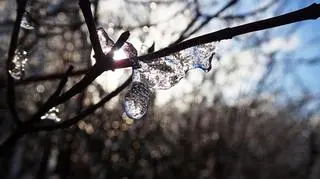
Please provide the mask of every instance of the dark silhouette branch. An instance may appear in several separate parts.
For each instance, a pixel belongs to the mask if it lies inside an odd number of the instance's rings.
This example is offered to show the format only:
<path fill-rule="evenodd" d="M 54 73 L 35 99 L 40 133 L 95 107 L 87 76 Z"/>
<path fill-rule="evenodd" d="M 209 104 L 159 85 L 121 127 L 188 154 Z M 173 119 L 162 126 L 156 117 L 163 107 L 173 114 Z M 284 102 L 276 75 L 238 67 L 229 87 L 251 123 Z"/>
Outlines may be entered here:
<path fill-rule="evenodd" d="M 229 39 L 232 39 L 233 37 L 253 32 L 267 29 L 285 25 L 306 20 L 317 19 L 320 15 L 320 4 L 315 3 L 302 9 L 289 13 L 275 17 L 246 24 L 234 27 L 228 28 L 223 29 L 212 33 L 207 34 L 188 40 L 182 42 L 162 49 L 153 53 L 148 54 L 141 56 L 133 58 L 132 60 L 150 61 L 185 49 L 191 47 L 207 43 Z M 124 64 L 123 61 L 128 61 L 129 59 L 118 60 L 119 66 Z M 121 66 L 122 69 L 125 66 Z"/>
<path fill-rule="evenodd" d="M 21 85 L 25 85 L 31 83 L 46 81 L 57 80 L 61 79 L 61 77 L 66 73 L 64 72 L 57 72 L 59 73 L 44 74 L 46 75 L 36 76 L 31 76 L 21 80 L 17 81 L 14 82 L 14 83 L 16 86 Z M 79 69 L 81 70 L 76 70 L 69 73 L 68 76 L 70 77 L 83 75 L 87 73 L 88 71 L 88 69 Z M 0 84 L 0 88 L 6 88 L 7 85 L 5 84 Z"/>
<path fill-rule="evenodd" d="M 129 77 L 125 82 L 116 89 L 101 99 L 98 103 L 93 105 L 89 107 L 85 110 L 81 112 L 76 116 L 62 122 L 51 125 L 35 126 L 32 130 L 33 132 L 38 131 L 44 130 L 46 131 L 50 131 L 69 127 L 74 124 L 91 114 L 96 110 L 102 106 L 111 99 L 116 96 L 130 84 L 132 80 L 132 77 Z"/>
<path fill-rule="evenodd" d="M 101 47 L 98 36 L 96 32 L 96 28 L 95 21 L 92 14 L 89 0 L 79 0 L 79 5 L 81 9 L 87 25 L 89 31 L 89 35 L 92 46 L 96 57 L 96 61 L 100 61 L 101 57 L 104 55 L 102 50 Z M 107 58 L 108 62 L 110 62 L 112 59 Z"/>
<path fill-rule="evenodd" d="M 201 36 L 173 45 L 158 51 L 130 59 L 125 59 L 113 62 L 113 64 L 108 63 L 111 59 L 112 50 L 106 55 L 103 54 L 96 56 L 97 62 L 94 66 L 89 69 L 83 79 L 81 80 L 65 93 L 53 98 L 53 100 L 44 105 L 43 109 L 49 109 L 68 100 L 72 97 L 80 93 L 98 77 L 103 72 L 107 70 L 112 70 L 118 68 L 132 67 L 131 61 L 135 60 L 139 60 L 147 62 L 185 49 L 191 47 L 206 43 L 228 39 L 230 39 L 236 36 L 252 32 L 266 29 L 306 20 L 315 19 L 320 16 L 320 5 L 315 3 L 308 7 L 289 13 L 279 16 L 230 28 L 223 29 L 218 31 Z M 115 96 L 129 84 L 131 80 L 128 80 L 116 90 L 105 97 L 97 104 L 86 109 L 77 116 L 55 126 L 35 126 L 33 122 L 25 122 L 18 126 L 18 128 L 7 139 L 0 147 L 0 150 L 7 148 L 26 133 L 42 130 L 51 130 L 68 127 L 92 113 L 110 99 Z M 80 0 L 80 7 L 86 20 L 90 35 L 90 39 L 94 49 L 99 51 L 100 43 L 96 33 L 96 28 L 93 19 L 88 0 Z M 130 33 L 124 32 L 113 48 L 114 50 L 120 48 L 127 39 Z M 47 111 L 43 110 L 40 110 L 33 116 L 32 121 L 38 121 L 42 114 Z M 15 43 L 17 37 L 15 37 L 11 43 L 12 49 L 15 49 Z M 73 73 L 70 74 L 59 76 L 60 79 L 65 79 Z M 13 85 L 8 83 L 8 87 Z M 10 55 L 13 52 L 9 52 Z"/>
<path fill-rule="evenodd" d="M 16 19 L 11 37 L 10 45 L 8 53 L 8 58 L 6 64 L 7 70 L 6 68 L 7 74 L 7 101 L 13 120 L 17 125 L 21 124 L 18 114 L 16 110 L 15 103 L 16 99 L 15 98 L 15 93 L 14 80 L 12 76 L 10 75 L 9 70 L 11 70 L 14 65 L 12 61 L 15 55 L 15 51 L 17 47 L 19 35 L 20 28 L 20 24 L 25 11 L 26 3 L 27 5 L 27 0 L 17 0 L 17 10 Z"/>

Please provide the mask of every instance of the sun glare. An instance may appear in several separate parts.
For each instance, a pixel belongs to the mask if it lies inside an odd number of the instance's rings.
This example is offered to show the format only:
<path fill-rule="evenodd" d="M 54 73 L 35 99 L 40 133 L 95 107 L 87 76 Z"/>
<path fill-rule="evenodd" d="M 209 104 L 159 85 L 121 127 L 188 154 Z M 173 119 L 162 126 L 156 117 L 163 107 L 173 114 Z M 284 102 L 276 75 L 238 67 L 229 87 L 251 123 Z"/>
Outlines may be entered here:
<path fill-rule="evenodd" d="M 118 49 L 120 50 L 116 50 L 114 53 L 113 58 L 115 61 L 123 59 L 128 58 L 128 55 L 122 50 L 124 49 Z"/>

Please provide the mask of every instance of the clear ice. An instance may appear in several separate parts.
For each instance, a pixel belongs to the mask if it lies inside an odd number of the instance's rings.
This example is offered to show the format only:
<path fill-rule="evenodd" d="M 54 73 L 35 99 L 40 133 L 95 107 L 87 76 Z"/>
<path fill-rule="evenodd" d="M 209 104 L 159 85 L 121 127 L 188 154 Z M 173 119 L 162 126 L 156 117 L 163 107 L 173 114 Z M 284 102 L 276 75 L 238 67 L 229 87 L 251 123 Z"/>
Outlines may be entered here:
<path fill-rule="evenodd" d="M 46 113 L 42 116 L 41 117 L 42 120 L 52 120 L 56 122 L 62 121 L 60 120 L 62 119 L 58 117 L 59 113 L 59 109 L 55 107 L 52 108 Z"/>
<path fill-rule="evenodd" d="M 123 46 L 119 49 L 115 51 L 114 50 L 113 59 L 116 60 L 128 58 L 129 58 L 137 56 L 137 51 L 131 43 L 127 42 L 125 42 Z M 102 50 L 105 55 L 109 52 L 114 44 L 114 42 L 108 35 L 103 28 L 99 27 L 98 29 L 97 27 L 97 33 L 101 47 Z M 94 54 L 94 51 L 92 49 L 91 56 L 95 55 Z"/>
<path fill-rule="evenodd" d="M 191 47 L 173 54 L 153 60 L 146 62 L 139 61 L 140 68 L 134 69 L 133 81 L 138 81 L 147 84 L 149 88 L 158 89 L 169 89 L 180 81 L 186 74 L 190 70 L 195 68 L 199 68 L 205 71 L 210 71 L 211 67 L 211 62 L 215 53 L 215 47 L 212 43 L 208 43 L 197 46 Z"/>
<path fill-rule="evenodd" d="M 127 115 L 129 117 L 133 119 L 139 119 L 143 117 L 146 114 L 148 107 L 150 99 L 150 94 L 151 92 L 147 85 L 143 83 L 139 82 L 132 82 L 131 87 L 128 93 L 126 94 L 124 104 L 124 108 Z"/>
<path fill-rule="evenodd" d="M 26 64 L 28 59 L 27 58 L 28 53 L 25 51 L 19 48 L 17 48 L 15 52 L 15 53 L 14 57 L 12 61 L 12 66 L 10 70 L 9 69 L 9 73 L 14 79 L 19 80 L 23 78 L 25 73 L 25 64 Z"/>
<path fill-rule="evenodd" d="M 125 100 L 123 106 L 127 116 L 133 119 L 140 119 L 145 115 L 148 109 L 151 93 L 157 89 L 169 89 L 180 81 L 190 69 L 199 68 L 206 72 L 210 71 L 211 67 L 211 62 L 215 53 L 215 43 L 208 43 L 188 48 L 161 58 L 145 61 L 133 61 L 133 81 L 129 90 L 125 97 Z M 97 30 L 102 49 L 105 54 L 109 51 L 114 43 L 103 29 L 102 27 Z M 132 44 L 126 42 L 120 50 L 124 52 L 126 57 L 129 58 L 137 56 L 137 51 Z"/>

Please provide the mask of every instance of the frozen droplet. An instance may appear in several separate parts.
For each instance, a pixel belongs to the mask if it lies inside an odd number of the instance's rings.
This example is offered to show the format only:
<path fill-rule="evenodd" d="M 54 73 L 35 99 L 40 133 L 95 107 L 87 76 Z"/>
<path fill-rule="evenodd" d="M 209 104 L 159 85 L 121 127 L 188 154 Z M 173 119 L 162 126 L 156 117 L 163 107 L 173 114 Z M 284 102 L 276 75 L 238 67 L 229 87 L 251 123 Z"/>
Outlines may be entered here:
<path fill-rule="evenodd" d="M 124 105 L 124 109 L 128 117 L 132 118 L 133 119 L 139 119 L 143 117 L 146 113 L 148 109 L 150 97 L 151 92 L 149 88 L 146 84 L 139 82 L 133 82 L 129 91 L 126 95 L 125 98 Z"/>
<path fill-rule="evenodd" d="M 27 58 L 28 53 L 25 51 L 19 48 L 17 48 L 15 52 L 15 54 L 12 61 L 12 65 L 10 71 L 9 69 L 9 73 L 14 79 L 19 80 L 23 78 L 24 77 L 25 69 L 25 65 L 28 59 Z"/>
<path fill-rule="evenodd" d="M 34 29 L 34 25 L 32 21 L 29 13 L 27 12 L 25 12 L 24 16 L 22 18 L 20 26 L 21 27 L 28 30 L 32 30 Z"/>
<path fill-rule="evenodd" d="M 61 121 L 61 118 L 58 117 L 59 113 L 59 109 L 55 107 L 52 108 L 46 113 L 42 116 L 41 117 L 42 120 L 52 120 L 57 122 Z"/>

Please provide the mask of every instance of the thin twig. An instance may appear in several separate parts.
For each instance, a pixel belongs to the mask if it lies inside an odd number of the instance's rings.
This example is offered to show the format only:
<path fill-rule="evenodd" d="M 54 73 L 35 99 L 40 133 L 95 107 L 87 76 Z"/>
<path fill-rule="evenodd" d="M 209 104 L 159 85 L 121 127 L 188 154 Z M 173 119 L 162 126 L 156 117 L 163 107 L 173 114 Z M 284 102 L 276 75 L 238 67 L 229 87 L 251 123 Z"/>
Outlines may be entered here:
<path fill-rule="evenodd" d="M 308 7 L 289 13 L 279 16 L 251 23 L 238 26 L 232 28 L 228 28 L 185 41 L 180 43 L 163 49 L 153 53 L 131 59 L 132 60 L 137 60 L 148 61 L 156 59 L 179 51 L 190 47 L 215 41 L 218 41 L 226 39 L 231 39 L 232 37 L 256 31 L 258 31 L 288 24 L 305 20 L 316 19 L 320 16 L 320 4 L 314 3 Z M 103 62 L 101 64 L 97 63 L 91 68 L 83 79 L 69 90 L 63 94 L 59 96 L 53 105 L 61 104 L 80 92 L 84 89 L 100 74 L 104 71 L 112 69 L 112 67 L 108 66 L 101 66 L 105 60 L 99 60 Z M 0 146 L 0 150 L 7 148 L 27 132 L 32 132 L 34 128 L 28 123 L 24 123 L 19 126 L 5 142 Z M 86 112 L 81 113 L 76 117 L 69 120 L 73 121 L 77 121 L 86 116 L 99 107 L 97 105 L 96 107 L 88 108 Z M 130 59 L 124 59 L 116 62 L 114 68 L 122 68 L 131 66 Z M 117 95 L 120 90 L 109 94 L 99 105 L 101 105 L 113 97 Z M 75 123 L 73 122 L 67 122 L 66 127 L 67 127 Z M 102 59 L 109 58 L 106 56 L 102 56 Z"/>
<path fill-rule="evenodd" d="M 55 103 L 56 100 L 58 99 L 61 92 L 63 88 L 66 84 L 68 79 L 68 75 L 70 74 L 73 69 L 73 66 L 70 66 L 63 76 L 61 78 L 56 90 L 55 91 L 41 107 L 33 116 L 30 120 L 26 121 L 25 124 L 32 124 L 40 120 L 41 116 L 44 114 L 53 107 L 56 106 Z"/>
<path fill-rule="evenodd" d="M 209 16 L 207 16 L 205 20 L 196 28 L 194 30 L 187 34 L 187 33 L 195 23 L 199 17 L 204 16 L 199 12 L 197 10 L 197 13 L 194 19 L 190 23 L 187 27 L 181 34 L 180 37 L 172 44 L 176 44 L 180 42 L 189 37 L 198 31 L 204 26 L 209 23 L 212 19 L 217 17 L 222 13 L 238 2 L 238 0 L 230 0 L 230 1 L 213 15 Z M 198 6 L 197 8 L 199 8 Z"/>
<path fill-rule="evenodd" d="M 56 90 L 54 94 L 54 96 L 59 96 L 63 88 L 66 84 L 68 80 L 69 75 L 72 71 L 74 67 L 73 66 L 69 66 L 68 70 L 66 72 L 62 77 Z"/>
<path fill-rule="evenodd" d="M 91 68 L 89 70 L 83 78 L 70 89 L 64 93 L 59 96 L 53 98 L 49 100 L 42 107 L 29 121 L 31 122 L 38 121 L 43 114 L 48 110 L 57 105 L 64 103 L 72 97 L 76 95 L 81 92 L 88 86 L 102 73 L 107 69 L 113 69 L 109 61 L 113 59 L 111 55 L 115 49 L 121 48 L 121 47 L 129 37 L 130 33 L 127 31 L 123 32 L 117 41 L 108 54 L 100 56 L 95 56 L 97 60 L 105 57 L 106 61 L 98 60 L 95 65 Z M 84 16 L 91 16 L 86 18 L 86 22 L 89 30 L 91 43 L 97 50 L 101 49 L 100 43 L 97 35 L 96 28 L 90 25 L 95 25 L 93 21 L 92 12 L 91 14 L 90 4 L 88 0 L 79 0 L 79 4 Z M 94 33 L 95 35 L 91 34 Z"/>
<path fill-rule="evenodd" d="M 52 125 L 39 126 L 35 126 L 32 130 L 34 132 L 43 130 L 48 131 L 65 128 L 69 127 L 84 118 L 91 114 L 96 110 L 102 106 L 107 102 L 117 95 L 131 83 L 132 79 L 132 77 L 129 77 L 125 82 L 116 89 L 101 99 L 98 103 L 93 105 L 89 107 L 85 110 L 81 112 L 76 116 L 63 122 Z"/>
<path fill-rule="evenodd" d="M 79 5 L 81 9 L 87 25 L 89 31 L 89 35 L 92 46 L 93 49 L 96 57 L 96 61 L 99 61 L 103 55 L 104 55 L 102 50 L 101 47 L 98 36 L 96 32 L 96 28 L 95 21 L 93 17 L 91 9 L 89 0 L 79 0 Z M 110 61 L 110 59 L 107 60 Z"/>
<path fill-rule="evenodd" d="M 189 33 L 187 34 L 187 38 L 188 37 L 196 33 L 197 32 L 206 25 L 214 18 L 220 16 L 221 12 L 222 13 L 234 5 L 239 1 L 237 0 L 230 0 L 228 3 L 215 14 L 211 16 L 209 16 L 195 29 Z"/>
<path fill-rule="evenodd" d="M 207 43 L 229 39 L 233 38 L 233 37 L 253 32 L 267 29 L 285 25 L 306 20 L 316 19 L 320 17 L 320 4 L 314 3 L 308 7 L 282 15 L 275 17 L 246 24 L 224 29 L 211 33 L 210 33 L 188 40 L 182 42 L 162 49 L 153 53 L 148 54 L 130 59 L 133 60 L 138 60 L 148 62 L 167 55 L 178 52 L 187 48 Z M 118 62 L 114 65 L 118 68 L 123 68 L 131 66 L 129 59 L 124 59 L 116 61 Z"/>
<path fill-rule="evenodd" d="M 135 60 L 139 60 L 146 61 L 153 60 L 185 49 L 194 46 L 215 41 L 218 41 L 232 38 L 232 37 L 252 32 L 266 29 L 284 25 L 305 20 L 317 19 L 320 15 L 320 4 L 313 4 L 305 8 L 289 13 L 279 16 L 259 21 L 238 26 L 230 28 L 223 29 L 212 33 L 207 34 L 179 43 L 149 54 L 141 56 L 135 58 Z M 32 77 L 16 82 L 18 84 L 26 84 L 30 82 L 39 81 L 49 80 L 60 79 L 63 73 L 56 73 L 58 74 L 53 74 L 37 77 L 36 76 Z M 129 59 L 122 59 L 114 62 L 115 69 L 119 69 L 124 68 L 131 67 L 132 65 Z M 77 71 L 70 74 L 70 76 L 74 76 L 79 75 L 86 73 L 90 69 L 85 69 Z M 107 68 L 104 70 L 112 70 Z"/>

